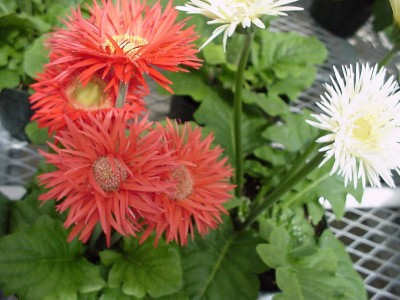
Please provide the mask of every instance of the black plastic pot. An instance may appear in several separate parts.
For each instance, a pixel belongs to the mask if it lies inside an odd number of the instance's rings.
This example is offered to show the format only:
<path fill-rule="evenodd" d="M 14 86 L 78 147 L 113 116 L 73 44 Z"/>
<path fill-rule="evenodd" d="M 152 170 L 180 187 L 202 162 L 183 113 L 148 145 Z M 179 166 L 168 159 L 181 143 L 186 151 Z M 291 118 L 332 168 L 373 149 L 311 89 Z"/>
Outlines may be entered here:
<path fill-rule="evenodd" d="M 372 7 L 375 0 L 313 0 L 310 9 L 311 16 L 315 19 L 317 23 L 335 35 L 346 38 L 354 35 L 361 26 L 365 24 L 372 14 Z"/>
<path fill-rule="evenodd" d="M 187 96 L 173 96 L 171 99 L 171 103 L 170 110 L 168 116 L 170 118 L 180 120 L 181 122 L 192 121 L 194 120 L 193 115 L 196 110 L 199 106 L 199 103 L 193 100 L 191 97 Z"/>
<path fill-rule="evenodd" d="M 0 93 L 0 121 L 5 130 L 9 132 L 11 136 L 22 141 L 28 140 L 26 135 L 24 131 L 25 127 L 29 122 L 31 117 L 33 114 L 29 101 L 29 93 L 20 90 L 14 89 L 3 89 Z"/>

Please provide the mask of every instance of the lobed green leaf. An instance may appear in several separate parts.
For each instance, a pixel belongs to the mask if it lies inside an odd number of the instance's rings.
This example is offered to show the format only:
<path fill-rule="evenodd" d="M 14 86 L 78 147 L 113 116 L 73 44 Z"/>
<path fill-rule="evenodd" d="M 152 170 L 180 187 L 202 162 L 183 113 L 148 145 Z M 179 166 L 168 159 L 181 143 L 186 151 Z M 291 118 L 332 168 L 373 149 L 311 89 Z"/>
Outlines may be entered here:
<path fill-rule="evenodd" d="M 98 267 L 90 263 L 82 256 L 84 249 L 81 243 L 75 240 L 70 243 L 66 242 L 67 232 L 62 226 L 60 221 L 54 220 L 47 216 L 41 216 L 31 227 L 0 238 L 0 285 L 7 294 L 17 294 L 20 299 L 32 300 L 43 299 L 65 299 L 72 300 L 77 299 L 77 292 L 86 293 L 100 290 L 104 285 L 104 281 L 100 276 Z"/>
<path fill-rule="evenodd" d="M 120 253 L 110 250 L 106 250 L 100 253 L 100 257 L 103 264 L 112 266 L 108 276 L 108 284 L 110 288 L 115 289 L 121 287 L 124 294 L 130 296 L 142 298 L 148 295 L 152 297 L 159 297 L 175 293 L 182 287 L 182 271 L 180 261 L 179 253 L 175 245 L 168 245 L 163 241 L 159 241 L 157 247 L 154 247 L 154 238 L 149 239 L 144 243 L 139 245 L 138 240 L 134 238 L 124 238 L 124 252 Z"/>

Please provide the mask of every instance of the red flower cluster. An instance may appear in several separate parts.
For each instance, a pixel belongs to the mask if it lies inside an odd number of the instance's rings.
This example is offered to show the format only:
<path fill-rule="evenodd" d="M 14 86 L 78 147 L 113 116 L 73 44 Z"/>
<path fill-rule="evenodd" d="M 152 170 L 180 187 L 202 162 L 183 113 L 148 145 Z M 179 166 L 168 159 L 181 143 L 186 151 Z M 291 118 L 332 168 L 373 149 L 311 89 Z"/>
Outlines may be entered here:
<path fill-rule="evenodd" d="M 75 10 L 65 23 L 66 28 L 60 28 L 51 33 L 46 43 L 50 51 L 50 62 L 45 67 L 44 73 L 38 76 L 38 82 L 31 86 L 37 93 L 30 98 L 35 112 L 33 119 L 37 121 L 40 127 L 48 127 L 51 133 L 65 127 L 64 115 L 74 120 L 85 117 L 93 111 L 108 110 L 116 105 L 116 101 L 122 87 L 127 89 L 126 100 L 131 114 L 138 114 L 145 110 L 142 98 L 148 94 L 148 88 L 144 76 L 148 75 L 171 93 L 170 82 L 160 71 L 186 71 L 180 65 L 196 68 L 200 67 L 200 60 L 196 56 L 197 51 L 194 42 L 197 38 L 193 27 L 185 28 L 185 21 L 176 22 L 177 13 L 170 1 L 163 11 L 159 2 L 151 6 L 144 0 L 118 0 L 114 3 L 110 0 L 102 0 L 100 6 L 95 0 L 92 7 L 88 7 L 90 15 L 86 20 L 79 9 Z"/>
<path fill-rule="evenodd" d="M 47 127 L 51 133 L 55 132 L 55 143 L 49 143 L 52 152 L 40 151 L 47 163 L 56 167 L 56 171 L 39 175 L 39 182 L 49 190 L 39 197 L 41 201 L 56 200 L 58 211 L 68 213 L 65 223 L 66 228 L 72 227 L 68 240 L 78 237 L 84 242 L 89 239 L 96 224 L 100 223 L 109 246 L 113 229 L 124 236 L 135 236 L 140 233 L 142 242 L 154 231 L 158 240 L 165 234 L 167 242 L 176 241 L 184 245 L 197 229 L 202 236 L 222 223 L 220 213 L 228 213 L 222 205 L 231 198 L 230 191 L 234 188 L 229 182 L 232 172 L 220 147 L 212 147 L 213 135 L 202 139 L 201 128 L 192 129 L 189 124 L 180 125 L 167 119 L 167 125 L 154 124 L 141 115 L 145 109 L 142 98 L 149 92 L 143 75 L 148 75 L 169 91 L 170 82 L 160 71 L 185 71 L 179 66 L 200 67 L 193 41 L 196 37 L 193 28 L 183 29 L 185 22 L 176 22 L 177 13 L 169 2 L 163 12 L 159 2 L 150 7 L 144 0 L 125 0 L 107 1 L 103 0 L 100 5 L 95 1 L 89 9 L 90 15 L 88 19 L 83 18 L 80 9 L 73 11 L 66 24 L 67 29 L 59 29 L 50 35 L 48 45 L 51 51 L 50 62 L 32 87 L 36 92 L 31 98 L 32 107 L 36 110 L 33 118 L 42 127 Z"/>
<path fill-rule="evenodd" d="M 66 227 L 74 227 L 69 236 L 69 241 L 79 234 L 83 243 L 88 240 L 95 226 L 99 221 L 110 245 L 111 227 L 124 236 L 144 231 L 140 241 L 144 241 L 154 229 L 158 239 L 165 231 L 167 242 L 175 240 L 183 245 L 187 243 L 189 234 L 193 236 L 195 229 L 202 235 L 206 234 L 210 228 L 215 229 L 221 221 L 220 212 L 228 213 L 222 205 L 231 198 L 230 192 L 234 187 L 228 182 L 233 172 L 227 164 L 227 158 L 219 159 L 223 150 L 219 147 L 211 148 L 212 134 L 201 140 L 201 128 L 191 129 L 189 123 L 180 126 L 176 123 L 168 120 L 165 128 L 158 124 L 154 126 L 145 118 L 140 121 L 136 119 L 128 122 L 126 113 L 121 109 L 98 115 L 89 115 L 88 119 L 79 121 L 77 125 L 67 118 L 67 128 L 58 132 L 56 144 L 49 143 L 54 153 L 41 152 L 47 162 L 55 166 L 57 170 L 40 176 L 39 181 L 50 190 L 39 198 L 43 201 L 55 199 L 60 203 L 56 206 L 60 212 L 69 211 L 65 223 Z"/>

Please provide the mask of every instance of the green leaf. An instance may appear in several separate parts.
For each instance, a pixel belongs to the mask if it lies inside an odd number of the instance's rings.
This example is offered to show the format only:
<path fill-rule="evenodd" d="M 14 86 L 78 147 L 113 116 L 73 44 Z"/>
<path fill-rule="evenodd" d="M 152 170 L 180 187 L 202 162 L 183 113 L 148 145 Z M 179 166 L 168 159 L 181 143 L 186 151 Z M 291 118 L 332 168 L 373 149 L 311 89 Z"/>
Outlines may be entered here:
<path fill-rule="evenodd" d="M 202 52 L 205 60 L 208 64 L 213 65 L 225 64 L 226 63 L 226 59 L 225 54 L 221 45 L 217 45 L 213 43 L 211 43 L 206 47 L 204 48 Z"/>
<path fill-rule="evenodd" d="M 319 42 L 315 37 L 308 37 L 294 33 L 279 33 L 263 30 L 257 32 L 251 53 L 250 65 L 246 73 L 246 78 L 248 85 L 257 90 L 266 91 L 269 99 L 277 99 L 281 96 L 285 96 L 292 100 L 296 99 L 301 91 L 311 86 L 314 81 L 316 74 L 316 65 L 321 63 L 327 58 L 327 51 L 323 43 Z M 251 100 L 266 111 L 265 102 Z"/>
<path fill-rule="evenodd" d="M 216 143 L 220 144 L 225 149 L 225 153 L 230 159 L 230 163 L 234 166 L 234 149 L 233 110 L 232 105 L 223 99 L 222 96 L 230 98 L 232 94 L 217 93 L 219 92 L 213 89 L 203 100 L 194 115 L 195 120 L 199 123 L 213 130 L 215 134 Z M 243 135 L 242 139 L 243 149 L 243 154 L 246 155 L 250 153 L 255 148 L 264 143 L 263 139 L 261 137 L 261 132 L 265 124 L 265 120 L 263 116 L 261 116 L 244 112 L 242 118 L 242 127 Z"/>
<path fill-rule="evenodd" d="M 334 276 L 322 270 L 309 268 L 300 268 L 284 267 L 276 269 L 276 277 L 278 285 L 282 292 L 281 299 L 290 300 L 296 299 L 303 300 L 311 300 L 332 299 L 331 296 L 333 293 L 334 288 L 330 283 L 333 277 Z"/>
<path fill-rule="evenodd" d="M 141 298 L 148 294 L 153 297 L 161 297 L 178 291 L 182 285 L 182 271 L 180 261 L 179 253 L 174 245 L 168 245 L 164 242 L 160 240 L 157 247 L 154 249 L 154 238 L 149 238 L 146 242 L 141 245 L 138 244 L 138 240 L 134 238 L 128 239 L 124 239 L 124 253 L 119 253 L 111 250 L 107 250 L 100 253 L 102 263 L 106 265 L 111 265 L 111 269 L 108 278 L 108 285 L 112 288 L 119 288 L 122 284 L 122 290 L 125 294 Z"/>
<path fill-rule="evenodd" d="M 20 77 L 18 71 L 14 70 L 2 69 L 0 69 L 0 90 L 4 88 L 13 88 L 19 85 L 20 81 Z"/>
<path fill-rule="evenodd" d="M 201 101 L 209 93 L 213 90 L 211 86 L 205 81 L 206 77 L 204 73 L 200 70 L 201 71 L 181 72 L 169 73 L 167 78 L 173 82 L 171 87 L 176 95 L 181 95 L 193 97 L 192 98 L 197 101 Z"/>
<path fill-rule="evenodd" d="M 139 298 L 132 296 L 127 295 L 123 292 L 121 288 L 112 289 L 110 288 L 105 288 L 103 292 L 99 299 L 100 300 L 139 300 Z M 144 298 L 140 298 L 142 300 L 150 300 L 154 299 L 161 300 L 189 300 L 189 299 L 184 292 L 180 292 L 169 295 L 155 298 L 147 296 Z"/>
<path fill-rule="evenodd" d="M 258 254 L 265 264 L 272 268 L 276 268 L 283 267 L 288 265 L 287 259 L 287 255 L 289 250 L 290 242 L 290 237 L 286 230 L 282 226 L 274 228 L 270 236 L 269 244 L 262 244 L 258 245 L 256 249 Z"/>
<path fill-rule="evenodd" d="M 243 299 L 256 299 L 259 289 L 259 282 L 256 274 L 266 270 L 265 266 L 259 258 L 255 250 L 255 246 L 261 241 L 249 232 L 242 234 L 234 234 L 230 220 L 226 220 L 219 230 L 215 230 L 211 232 L 203 239 L 198 236 L 184 248 L 182 248 L 182 265 L 184 269 L 184 288 L 190 299 L 216 299 L 220 300 Z"/>
<path fill-rule="evenodd" d="M 307 178 L 307 180 L 303 181 L 294 187 L 297 192 L 287 201 L 293 202 L 297 202 L 297 204 L 304 203 L 311 201 L 316 201 L 321 197 L 327 199 L 331 205 L 334 213 L 337 218 L 341 218 L 344 214 L 347 194 L 351 194 L 360 202 L 363 194 L 363 189 L 360 184 L 356 190 L 352 185 L 345 186 L 343 177 L 335 174 L 329 175 L 333 165 L 333 160 L 314 170 Z"/>
<path fill-rule="evenodd" d="M 99 298 L 98 293 L 99 293 L 97 290 L 96 292 L 86 293 L 78 293 L 78 300 L 98 300 Z"/>
<path fill-rule="evenodd" d="M 9 229 L 9 222 L 11 210 L 12 203 L 10 199 L 0 192 L 0 237 L 8 233 Z"/>
<path fill-rule="evenodd" d="M 337 300 L 366 299 L 366 293 L 361 279 L 358 273 L 353 269 L 351 260 L 344 247 L 328 230 L 325 230 L 317 244 L 301 251 L 295 245 L 295 237 L 291 236 L 282 226 L 277 226 L 269 220 L 265 222 L 263 231 L 269 231 L 264 235 L 269 235 L 269 243 L 265 244 L 261 244 L 257 246 L 257 251 L 264 262 L 276 269 L 276 278 L 278 286 L 282 293 L 277 295 L 272 299 L 287 300 L 297 299 L 310 300 L 318 300 L 322 299 Z"/>
<path fill-rule="evenodd" d="M 268 86 L 269 91 L 269 95 L 271 98 L 278 95 L 286 95 L 291 101 L 296 100 L 300 93 L 307 88 L 311 87 L 314 81 L 317 71 L 314 66 L 304 66 L 299 72 L 298 76 L 288 75 L 287 77 L 275 81 Z"/>
<path fill-rule="evenodd" d="M 89 263 L 82 255 L 84 249 L 81 243 L 75 240 L 67 244 L 67 232 L 62 226 L 61 222 L 51 219 L 47 216 L 42 216 L 34 223 L 32 227 L 0 238 L 0 285 L 8 295 L 16 293 L 21 299 L 33 300 L 42 299 L 66 299 L 70 300 L 77 299 L 77 292 L 86 293 L 100 290 L 104 286 L 104 282 L 100 275 L 99 268 Z"/>
<path fill-rule="evenodd" d="M 309 212 L 310 218 L 310 219 L 313 225 L 317 225 L 323 218 L 325 214 L 325 210 L 323 206 L 317 200 L 315 201 L 309 201 L 306 203 L 308 214 Z"/>
<path fill-rule="evenodd" d="M 40 202 L 38 198 L 45 190 L 44 188 L 40 187 L 35 183 L 32 183 L 28 188 L 26 193 L 24 197 L 19 201 L 14 202 L 11 213 L 10 222 L 10 228 L 12 233 L 19 230 L 24 230 L 34 224 L 39 217 L 43 215 L 49 216 L 55 219 L 63 219 L 63 215 L 60 215 L 56 210 L 54 201 Z"/>
<path fill-rule="evenodd" d="M 280 149 L 275 149 L 270 146 L 270 145 L 264 145 L 260 147 L 256 149 L 255 148 L 254 154 L 256 157 L 262 160 L 266 161 L 270 163 L 274 166 L 281 166 L 287 164 L 287 160 L 285 151 L 283 151 Z"/>
<path fill-rule="evenodd" d="M 5 15 L 0 16 L 0 29 L 13 28 L 18 28 L 19 30 L 28 31 L 36 30 L 40 33 L 48 32 L 50 30 L 51 26 L 39 18 L 34 16 L 23 13 L 18 14 L 13 12 Z"/>
<path fill-rule="evenodd" d="M 48 140 L 48 129 L 46 128 L 39 128 L 38 123 L 35 121 L 31 121 L 33 122 L 28 123 L 25 128 L 25 132 L 30 142 L 31 142 L 36 145 L 41 145 L 45 144 Z"/>
<path fill-rule="evenodd" d="M 46 38 L 44 35 L 39 38 L 35 39 L 35 41 L 31 44 L 29 48 L 27 48 L 24 54 L 23 68 L 26 74 L 33 78 L 35 78 L 38 73 L 43 71 L 43 65 L 47 63 L 49 59 L 48 58 L 48 50 L 44 46 L 44 42 Z"/>
<path fill-rule="evenodd" d="M 105 288 L 102 294 L 99 299 L 100 300 L 135 300 L 139 299 L 133 296 L 126 295 L 122 290 L 123 289 L 117 288 L 114 289 L 110 288 Z"/>
<path fill-rule="evenodd" d="M 17 9 L 18 3 L 17 5 L 17 1 L 13 0 L 3 0 L 1 4 L 0 5 L 0 14 L 6 14 Z"/>
<path fill-rule="evenodd" d="M 289 112 L 289 107 L 278 95 L 274 95 L 268 94 L 268 96 L 264 93 L 256 93 L 245 89 L 243 92 L 243 102 L 247 104 L 255 104 L 261 108 L 264 112 L 272 116 L 274 116 Z"/>
<path fill-rule="evenodd" d="M 305 148 L 306 145 L 315 140 L 318 134 L 318 130 L 308 125 L 305 121 L 307 119 L 308 113 L 297 114 L 293 113 L 283 115 L 284 123 L 277 123 L 276 125 L 268 127 L 263 133 L 263 137 L 269 140 L 283 145 L 287 151 L 292 152 L 297 152 Z"/>
<path fill-rule="evenodd" d="M 2 67 L 7 66 L 8 62 L 8 59 L 11 54 L 11 52 L 14 50 L 8 45 L 2 45 L 0 48 L 0 67 Z"/>
<path fill-rule="evenodd" d="M 345 247 L 332 233 L 327 230 L 325 230 L 321 237 L 320 241 L 320 245 L 322 249 L 328 248 L 332 250 L 337 260 L 338 266 L 335 279 L 332 283 L 335 287 L 335 292 L 336 298 L 334 299 L 349 300 L 355 299 L 362 300 L 367 300 L 367 295 L 365 286 L 361 277 L 354 268 L 351 259 L 349 255 L 346 251 Z"/>
<path fill-rule="evenodd" d="M 322 63 L 327 58 L 327 51 L 323 44 L 316 38 L 303 36 L 296 33 L 277 33 L 264 30 L 259 32 L 260 36 L 258 40 L 261 45 L 260 56 L 256 60 L 258 63 L 253 66 L 256 71 L 262 71 L 268 69 L 272 69 L 277 78 L 285 78 L 291 75 L 291 76 L 298 77 L 302 75 L 304 66 L 318 64 Z"/>

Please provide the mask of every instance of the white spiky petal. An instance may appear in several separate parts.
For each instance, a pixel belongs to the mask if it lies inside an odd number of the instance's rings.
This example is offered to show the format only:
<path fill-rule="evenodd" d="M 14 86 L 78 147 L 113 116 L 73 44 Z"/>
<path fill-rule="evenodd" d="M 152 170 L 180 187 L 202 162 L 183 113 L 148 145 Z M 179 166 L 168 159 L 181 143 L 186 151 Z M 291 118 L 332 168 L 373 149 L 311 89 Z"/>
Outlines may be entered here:
<path fill-rule="evenodd" d="M 263 15 L 272 15 L 276 16 L 281 15 L 286 15 L 285 11 L 303 10 L 302 8 L 293 6 L 284 6 L 299 0 L 192 0 L 183 6 L 175 7 L 179 10 L 185 11 L 190 14 L 201 14 L 212 20 L 207 23 L 210 24 L 223 24 L 216 28 L 209 39 L 202 45 L 200 49 L 204 47 L 219 35 L 223 33 L 223 46 L 225 51 L 228 37 L 231 37 L 235 31 L 237 26 L 241 25 L 244 28 L 248 28 L 253 24 L 257 27 L 262 28 L 266 27 L 260 19 Z"/>
<path fill-rule="evenodd" d="M 345 185 L 352 180 L 356 188 L 359 178 L 365 188 L 367 180 L 371 186 L 381 187 L 380 176 L 390 187 L 394 187 L 391 170 L 399 173 L 400 159 L 400 95 L 398 83 L 393 76 L 387 78 L 385 69 L 377 66 L 371 67 L 367 64 L 363 65 L 356 64 L 354 73 L 353 66 L 342 66 L 343 77 L 335 67 L 334 70 L 335 78 L 331 77 L 332 85 L 325 84 L 327 92 L 321 97 L 322 101 L 317 104 L 323 113 L 312 115 L 316 121 L 306 121 L 311 125 L 327 131 L 327 134 L 318 139 L 317 142 L 328 144 L 319 150 L 325 153 L 325 158 L 321 165 L 333 157 L 335 161 L 331 174 L 336 173 L 344 177 Z"/>

